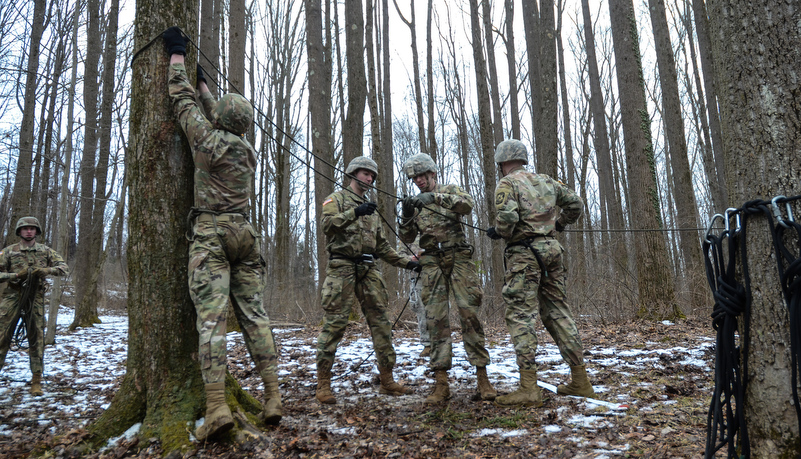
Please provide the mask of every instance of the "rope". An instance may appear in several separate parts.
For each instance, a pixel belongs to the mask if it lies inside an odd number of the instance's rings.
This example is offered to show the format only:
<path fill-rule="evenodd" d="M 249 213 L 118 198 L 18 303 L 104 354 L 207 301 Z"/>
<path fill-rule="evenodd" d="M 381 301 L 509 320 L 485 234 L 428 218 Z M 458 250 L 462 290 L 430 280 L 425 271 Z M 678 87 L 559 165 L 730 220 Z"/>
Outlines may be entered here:
<path fill-rule="evenodd" d="M 20 295 L 17 301 L 18 315 L 16 321 L 16 327 L 12 335 L 12 342 L 10 348 L 13 350 L 28 349 L 28 345 L 26 341 L 29 343 L 37 339 L 34 318 L 33 307 L 39 285 L 39 280 L 38 276 L 33 275 L 33 269 L 29 267 L 27 277 L 22 283 L 22 287 Z"/>

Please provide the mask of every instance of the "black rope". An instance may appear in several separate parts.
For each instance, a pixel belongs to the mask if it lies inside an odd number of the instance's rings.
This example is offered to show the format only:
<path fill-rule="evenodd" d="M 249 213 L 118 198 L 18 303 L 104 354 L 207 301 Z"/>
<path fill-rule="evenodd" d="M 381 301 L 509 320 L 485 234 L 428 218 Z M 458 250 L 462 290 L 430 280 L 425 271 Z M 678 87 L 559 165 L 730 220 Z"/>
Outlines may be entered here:
<path fill-rule="evenodd" d="M 801 429 L 801 400 L 799 400 L 798 384 L 799 378 L 799 357 L 801 357 L 801 225 L 793 220 L 786 220 L 781 218 L 781 213 L 777 206 L 781 199 L 776 198 L 771 203 L 774 209 L 774 213 L 779 219 L 779 224 L 774 226 L 771 219 L 771 230 L 778 268 L 779 278 L 784 298 L 788 309 L 790 336 L 791 370 L 791 382 L 793 397 L 793 401 L 796 412 L 799 429 Z M 784 241 L 795 238 L 796 247 L 794 252 Z"/>
<path fill-rule="evenodd" d="M 27 278 L 23 280 L 20 295 L 17 301 L 17 305 L 19 309 L 17 319 L 11 323 L 16 323 L 16 327 L 12 335 L 12 342 L 10 348 L 13 350 L 28 349 L 28 343 L 37 339 L 36 332 L 35 319 L 33 307 L 39 285 L 39 277 L 33 274 L 33 269 L 29 268 Z"/>
<path fill-rule="evenodd" d="M 738 317 L 744 315 L 744 328 L 747 334 L 749 315 L 745 314 L 750 304 L 750 291 L 736 280 L 735 262 L 738 248 L 742 248 L 743 264 L 745 264 L 745 226 L 729 231 L 727 219 L 727 230 L 717 237 L 708 232 L 703 245 L 707 278 L 715 300 L 712 315 L 712 326 L 717 331 L 716 342 L 715 369 L 715 386 L 708 413 L 707 432 L 705 458 L 711 458 L 722 447 L 728 445 L 728 457 L 737 457 L 737 440 L 742 443 L 744 453 L 748 448 L 747 433 L 743 415 L 745 386 L 747 382 L 745 375 L 745 358 L 740 359 L 741 349 L 746 350 L 747 340 L 743 339 L 738 347 L 736 337 L 738 326 Z M 738 246 L 739 241 L 743 241 L 743 246 Z M 724 244 L 727 249 L 724 254 Z"/>

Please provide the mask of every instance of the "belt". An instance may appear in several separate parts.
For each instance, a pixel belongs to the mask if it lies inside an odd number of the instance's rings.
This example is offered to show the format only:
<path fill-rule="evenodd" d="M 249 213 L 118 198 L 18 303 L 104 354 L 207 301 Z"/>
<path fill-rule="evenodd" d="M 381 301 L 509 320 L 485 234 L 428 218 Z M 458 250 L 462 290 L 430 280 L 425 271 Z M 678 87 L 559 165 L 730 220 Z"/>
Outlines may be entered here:
<path fill-rule="evenodd" d="M 506 249 L 517 246 L 522 246 L 526 247 L 533 242 L 539 239 L 554 239 L 554 236 L 539 235 L 523 239 L 517 241 L 506 245 Z"/>
<path fill-rule="evenodd" d="M 425 253 L 431 254 L 436 253 L 440 253 L 452 250 L 471 249 L 472 251 L 473 247 L 469 244 L 465 243 L 461 243 L 449 245 L 440 243 L 439 242 L 436 246 L 423 248 Z"/>
<path fill-rule="evenodd" d="M 375 259 L 372 254 L 364 254 L 354 257 L 349 257 L 344 255 L 338 254 L 332 254 L 328 255 L 330 260 L 347 260 L 356 263 L 373 264 Z"/>
<path fill-rule="evenodd" d="M 226 222 L 245 223 L 249 220 L 242 214 L 236 213 L 223 213 L 219 214 L 207 213 L 204 212 L 197 215 L 196 220 L 198 222 Z"/>

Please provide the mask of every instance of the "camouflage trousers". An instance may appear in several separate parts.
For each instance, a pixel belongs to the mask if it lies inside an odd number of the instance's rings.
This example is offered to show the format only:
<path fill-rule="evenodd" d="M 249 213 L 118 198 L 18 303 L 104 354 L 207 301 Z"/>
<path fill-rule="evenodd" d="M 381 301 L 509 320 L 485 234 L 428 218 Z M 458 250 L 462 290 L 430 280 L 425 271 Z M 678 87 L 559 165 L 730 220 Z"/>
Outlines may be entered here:
<path fill-rule="evenodd" d="M 5 360 L 13 339 L 13 334 L 17 325 L 21 307 L 17 304 L 21 293 L 18 289 L 7 286 L 0 303 L 0 369 L 4 366 Z M 29 359 L 31 372 L 41 374 L 43 370 L 44 342 L 44 292 L 40 290 L 36 295 L 33 307 L 34 330 L 27 329 Z"/>
<path fill-rule="evenodd" d="M 566 274 L 562 259 L 563 249 L 557 239 L 537 239 L 530 245 L 538 252 L 547 272 L 547 276 L 543 275 L 534 255 L 527 246 L 510 246 L 505 253 L 506 274 L 502 294 L 506 304 L 506 321 L 516 353 L 518 367 L 522 370 L 533 370 L 537 368 L 535 359 L 538 342 L 536 331 L 536 322 L 538 313 L 546 329 L 556 343 L 564 360 L 571 365 L 579 365 L 583 363 L 583 348 L 571 310 L 566 302 L 565 279 Z"/>
<path fill-rule="evenodd" d="M 428 329 L 425 308 L 421 298 L 422 281 L 415 275 L 412 278 L 410 297 L 410 301 L 411 309 L 414 311 L 417 318 L 420 341 L 423 346 L 430 346 L 430 336 Z"/>
<path fill-rule="evenodd" d="M 194 238 L 189 251 L 188 279 L 189 289 L 197 314 L 197 328 L 199 335 L 199 348 L 198 357 L 204 382 L 208 384 L 224 381 L 227 365 L 226 333 L 228 301 L 232 304 L 235 316 L 240 325 L 247 348 L 261 377 L 277 373 L 277 355 L 269 318 L 262 303 L 264 264 L 259 248 L 259 242 L 250 223 L 243 220 L 237 221 L 226 220 L 221 215 L 217 221 L 196 221 L 193 228 Z"/>
<path fill-rule="evenodd" d="M 482 325 L 479 321 L 477 315 L 483 296 L 483 292 L 479 284 L 475 265 L 472 260 L 472 249 L 448 250 L 433 254 L 423 254 L 420 258 L 422 269 L 420 280 L 422 284 L 421 298 L 426 310 L 428 329 L 431 336 L 431 351 L 429 367 L 435 370 L 449 370 L 452 365 L 452 348 L 451 327 L 449 315 L 449 299 L 451 292 L 459 315 L 463 340 L 468 360 L 472 366 L 485 366 L 490 363 L 489 354 L 485 346 L 485 337 Z"/>
<path fill-rule="evenodd" d="M 387 316 L 388 294 L 381 270 L 373 264 L 357 263 L 342 259 L 331 259 L 328 264 L 321 294 L 321 303 L 324 311 L 323 326 L 317 342 L 316 361 L 318 368 L 332 368 L 337 347 L 344 335 L 352 308 L 357 299 L 370 330 L 378 366 L 385 368 L 394 368 L 396 356 L 391 337 L 391 324 Z"/>

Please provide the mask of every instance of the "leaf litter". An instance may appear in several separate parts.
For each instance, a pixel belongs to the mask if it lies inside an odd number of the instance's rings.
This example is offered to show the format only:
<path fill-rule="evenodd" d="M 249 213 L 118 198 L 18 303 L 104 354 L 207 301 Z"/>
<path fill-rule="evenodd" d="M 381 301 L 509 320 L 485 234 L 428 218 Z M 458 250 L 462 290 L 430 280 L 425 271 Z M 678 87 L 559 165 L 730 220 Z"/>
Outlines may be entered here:
<path fill-rule="evenodd" d="M 579 324 L 589 376 L 598 400 L 559 396 L 551 391 L 568 378 L 569 370 L 544 327 L 539 328 L 538 377 L 546 401 L 540 409 L 507 409 L 478 399 L 474 369 L 467 360 L 459 333 L 453 332 L 453 366 L 449 374 L 452 399 L 442 405 L 425 405 L 424 400 L 435 384 L 415 332 L 402 328 L 393 331 L 397 359 L 394 378 L 415 391 L 411 395 L 394 397 L 378 394 L 378 376 L 368 328 L 363 321 L 351 323 L 337 351 L 332 388 L 339 403 L 321 406 L 314 397 L 316 382 L 315 349 L 319 327 L 274 328 L 279 354 L 279 378 L 285 416 L 277 427 L 267 427 L 264 438 L 237 445 L 195 442 L 189 451 L 175 452 L 169 457 L 228 458 L 249 457 L 290 458 L 518 458 L 703 457 L 708 404 L 713 390 L 714 330 L 699 319 L 657 323 L 636 322 L 614 325 Z M 127 317 L 106 314 L 95 327 L 66 332 L 73 312 L 61 307 L 55 345 L 45 348 L 44 397 L 30 397 L 28 357 L 24 351 L 10 351 L 0 375 L 0 458 L 21 458 L 45 450 L 48 457 L 72 457 L 70 447 L 87 436 L 85 428 L 108 407 L 125 373 L 127 350 Z M 489 378 L 500 394 L 515 390 L 519 376 L 507 329 L 485 329 L 492 363 L 487 367 Z M 259 400 L 264 387 L 255 370 L 239 333 L 228 334 L 228 371 Z M 137 425 L 91 458 L 164 457 L 157 440 L 136 438 Z"/>

